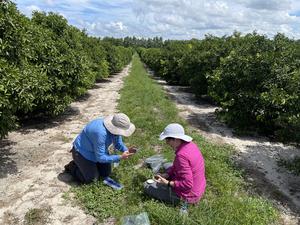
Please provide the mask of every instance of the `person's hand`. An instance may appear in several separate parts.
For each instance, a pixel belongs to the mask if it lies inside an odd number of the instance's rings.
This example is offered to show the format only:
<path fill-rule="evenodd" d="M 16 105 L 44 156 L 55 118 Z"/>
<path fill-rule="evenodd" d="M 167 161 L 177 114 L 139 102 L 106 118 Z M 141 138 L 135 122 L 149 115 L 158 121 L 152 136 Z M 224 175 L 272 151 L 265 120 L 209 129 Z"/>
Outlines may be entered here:
<path fill-rule="evenodd" d="M 162 177 L 167 179 L 169 177 L 168 173 L 159 173 L 156 175 L 160 175 Z"/>
<path fill-rule="evenodd" d="M 133 146 L 128 149 L 129 153 L 134 153 L 135 154 L 138 150 L 138 148 L 134 146 Z"/>
<path fill-rule="evenodd" d="M 132 155 L 135 153 L 131 153 L 128 151 L 126 151 L 121 154 L 121 159 L 127 159 Z"/>
<path fill-rule="evenodd" d="M 168 183 L 169 181 L 160 175 L 158 174 L 154 176 L 155 181 L 158 183 L 159 183 L 163 184 L 168 185 Z"/>

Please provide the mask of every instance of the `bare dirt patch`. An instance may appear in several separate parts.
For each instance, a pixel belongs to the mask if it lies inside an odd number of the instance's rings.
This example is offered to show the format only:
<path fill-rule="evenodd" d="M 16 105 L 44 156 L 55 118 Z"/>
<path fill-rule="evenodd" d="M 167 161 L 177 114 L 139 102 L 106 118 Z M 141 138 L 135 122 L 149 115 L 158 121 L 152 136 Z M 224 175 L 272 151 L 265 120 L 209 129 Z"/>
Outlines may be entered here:
<path fill-rule="evenodd" d="M 87 122 L 98 117 L 105 116 L 117 112 L 116 108 L 119 97 L 119 91 L 122 87 L 123 83 L 123 78 L 128 75 L 131 65 L 129 65 L 121 72 L 95 84 L 95 86 L 84 96 L 70 106 L 63 115 L 53 119 L 44 120 L 40 119 L 28 121 L 22 128 L 15 132 L 11 132 L 5 140 L 0 141 L 0 224 L 28 224 L 38 222 L 38 223 L 55 225 L 66 224 L 83 224 L 87 225 L 96 223 L 96 219 L 86 213 L 77 206 L 72 205 L 63 199 L 63 194 L 68 191 L 71 185 L 76 185 L 68 174 L 63 173 L 64 165 L 71 161 L 71 156 L 69 152 L 73 140 Z"/>
<path fill-rule="evenodd" d="M 176 105 L 180 112 L 180 116 L 187 120 L 201 135 L 215 143 L 233 145 L 237 151 L 234 157 L 239 166 L 246 171 L 247 178 L 254 188 L 253 192 L 257 192 L 266 196 L 274 202 L 281 212 L 282 216 L 281 221 L 282 224 L 300 224 L 300 177 L 295 175 L 283 168 L 278 166 L 277 160 L 282 159 L 290 159 L 296 156 L 300 156 L 300 149 L 293 146 L 275 142 L 270 142 L 267 138 L 261 137 L 240 137 L 235 135 L 233 131 L 224 124 L 217 120 L 215 113 L 217 107 L 204 100 L 197 100 L 192 93 L 188 93 L 188 88 L 177 86 L 173 86 L 167 85 L 165 81 L 157 79 L 157 82 L 161 84 L 171 99 L 175 101 Z"/>

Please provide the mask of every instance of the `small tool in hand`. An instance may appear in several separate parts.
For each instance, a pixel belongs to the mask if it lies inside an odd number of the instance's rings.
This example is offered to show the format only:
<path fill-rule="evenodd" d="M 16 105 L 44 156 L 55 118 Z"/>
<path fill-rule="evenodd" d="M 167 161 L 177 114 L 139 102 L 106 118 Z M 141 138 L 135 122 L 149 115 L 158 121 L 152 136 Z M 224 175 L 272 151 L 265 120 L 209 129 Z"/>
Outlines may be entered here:
<path fill-rule="evenodd" d="M 136 147 L 132 147 L 130 148 L 129 149 L 129 153 L 137 153 L 139 150 L 140 149 Z"/>

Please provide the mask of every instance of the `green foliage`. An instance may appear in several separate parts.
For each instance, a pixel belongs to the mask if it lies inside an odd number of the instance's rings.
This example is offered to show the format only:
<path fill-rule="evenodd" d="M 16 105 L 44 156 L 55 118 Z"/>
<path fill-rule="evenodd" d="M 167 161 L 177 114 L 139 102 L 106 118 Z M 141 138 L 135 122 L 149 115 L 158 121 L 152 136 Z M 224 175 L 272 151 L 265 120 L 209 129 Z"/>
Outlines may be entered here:
<path fill-rule="evenodd" d="M 214 72 L 209 81 L 210 82 L 209 89 L 209 93 L 222 107 L 227 121 L 236 125 L 243 126 L 251 125 L 255 120 L 255 106 L 258 102 L 258 95 L 261 91 L 263 87 L 262 85 L 265 79 L 268 79 L 266 73 L 270 74 L 272 63 L 272 59 L 268 53 L 272 46 L 269 40 L 262 36 L 254 34 L 255 35 L 247 35 L 241 45 L 233 49 L 229 53 L 229 55 L 221 59 L 220 65 Z"/>
<path fill-rule="evenodd" d="M 77 97 L 85 93 L 87 89 L 93 85 L 96 79 L 106 78 L 112 72 L 120 71 L 124 66 L 130 62 L 133 51 L 128 48 L 112 46 L 107 42 L 107 49 L 104 48 L 104 43 L 100 39 L 87 36 L 84 32 L 68 24 L 66 19 L 56 13 L 34 12 L 31 20 L 27 18 L 18 11 L 14 3 L 7 1 L 1 1 L 0 6 L 0 82 L 0 138 L 4 137 L 9 131 L 17 127 L 17 119 L 26 116 L 34 115 L 35 112 L 52 115 L 56 115 L 64 111 L 69 104 Z M 111 53 L 106 51 L 112 49 Z"/>
<path fill-rule="evenodd" d="M 198 97 L 206 94 L 213 99 L 221 108 L 218 112 L 220 117 L 229 124 L 241 131 L 255 130 L 283 141 L 300 141 L 300 64 L 300 45 L 299 41 L 290 40 L 282 34 L 278 34 L 271 40 L 254 32 L 243 36 L 236 31 L 232 36 L 219 38 L 207 35 L 204 40 L 179 41 L 166 41 L 162 48 L 149 49 L 139 48 L 138 52 L 141 58 L 155 73 L 170 83 L 190 86 L 193 93 Z"/>
<path fill-rule="evenodd" d="M 27 39 L 26 32 L 26 27 L 29 23 L 28 19 L 20 14 L 17 9 L 14 3 L 7 1 L 2 1 L 0 4 L 0 57 L 5 59 L 10 63 L 14 63 L 20 65 L 26 51 L 26 47 L 25 47 L 29 40 Z"/>
<path fill-rule="evenodd" d="M 17 68 L 13 67 L 4 60 L 0 58 L 0 73 L 1 77 L 0 82 L 0 137 L 3 137 L 7 132 L 7 130 L 9 130 L 13 129 L 17 127 L 16 120 L 16 116 L 12 116 L 16 110 L 16 105 L 14 105 L 10 104 L 11 95 L 10 90 L 7 89 L 4 79 L 5 79 L 7 74 L 11 76 L 17 75 L 19 71 Z"/>
<path fill-rule="evenodd" d="M 96 80 L 97 79 L 105 78 L 109 76 L 109 64 L 107 60 L 106 55 L 107 54 L 104 48 L 100 39 L 92 37 L 87 37 L 84 33 L 83 43 L 83 47 L 86 53 L 89 57 L 91 59 L 90 64 L 91 62 L 90 68 L 91 66 L 92 72 L 95 73 Z"/>
<path fill-rule="evenodd" d="M 148 48 L 150 49 L 139 48 L 138 51 L 140 56 L 147 65 L 148 66 L 158 75 L 162 75 L 162 71 L 160 71 L 162 66 L 161 63 L 163 59 L 163 54 L 161 49 L 159 48 Z"/>
<path fill-rule="evenodd" d="M 141 48 L 159 48 L 163 46 L 163 41 L 162 37 L 147 38 L 137 38 L 134 36 L 132 37 L 118 38 L 108 37 L 104 37 L 103 40 L 105 42 L 109 42 L 111 45 L 128 47 L 132 47 L 136 49 Z"/>
<path fill-rule="evenodd" d="M 200 96 L 207 93 L 208 87 L 208 78 L 212 75 L 212 71 L 218 67 L 220 63 L 220 58 L 227 54 L 227 49 L 225 44 L 227 39 L 210 36 L 206 36 L 206 38 L 200 42 L 195 41 L 189 44 L 191 51 L 183 57 L 179 66 L 181 75 L 180 80 L 181 80 L 180 84 L 190 85 L 193 92 L 196 96 Z"/>
<path fill-rule="evenodd" d="M 163 49 L 153 48 L 146 49 L 140 48 L 137 50 L 141 58 L 150 68 L 156 72 L 156 75 L 160 76 L 168 82 L 174 84 L 186 84 L 182 78 L 181 74 L 182 58 L 186 56 L 190 51 L 191 47 L 182 41 L 166 41 Z"/>
<path fill-rule="evenodd" d="M 164 53 L 164 56 L 161 62 L 161 65 L 163 65 L 163 71 L 161 75 L 166 81 L 172 84 L 185 84 L 180 82 L 183 80 L 181 78 L 182 76 L 180 68 L 182 58 L 187 54 L 188 54 L 191 49 L 185 42 L 179 41 L 170 41 L 165 44 L 163 55 Z"/>
<path fill-rule="evenodd" d="M 64 36 L 65 32 L 68 28 L 69 26 L 66 19 L 62 16 L 54 13 L 53 12 L 49 12 L 48 15 L 46 12 L 42 12 L 34 11 L 32 16 L 32 20 L 34 23 L 39 25 L 43 27 L 52 31 L 53 33 L 57 38 L 62 37 Z"/>
<path fill-rule="evenodd" d="M 300 111 L 299 104 L 299 94 L 300 89 L 299 82 L 299 61 L 295 56 L 292 45 L 288 39 L 281 35 L 277 35 L 273 42 L 262 36 L 253 33 L 245 36 L 242 43 L 231 51 L 228 56 L 221 59 L 220 65 L 214 72 L 209 81 L 209 94 L 222 106 L 222 110 L 221 114 L 226 121 L 242 129 L 247 129 L 254 126 L 258 127 L 266 133 L 276 135 L 283 139 L 300 140 L 298 133 L 300 128 L 299 123 L 299 115 Z"/>
<path fill-rule="evenodd" d="M 109 72 L 110 74 L 118 72 L 122 69 L 122 67 L 130 62 L 133 52 L 131 49 L 120 46 L 113 46 L 109 43 L 108 42 L 104 42 L 103 45 L 106 51 L 107 56 L 106 57 L 109 64 Z"/>

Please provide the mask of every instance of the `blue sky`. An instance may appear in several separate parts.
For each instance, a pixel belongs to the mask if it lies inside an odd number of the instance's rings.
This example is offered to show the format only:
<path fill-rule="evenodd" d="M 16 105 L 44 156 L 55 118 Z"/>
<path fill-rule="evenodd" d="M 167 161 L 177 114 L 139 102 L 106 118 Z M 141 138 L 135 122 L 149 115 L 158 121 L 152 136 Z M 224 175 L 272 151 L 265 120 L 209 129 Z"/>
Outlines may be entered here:
<path fill-rule="evenodd" d="M 73 25 L 81 29 L 85 28 L 90 35 L 102 37 L 106 36 L 121 37 L 129 36 L 144 37 L 151 37 L 160 36 L 166 39 L 180 39 L 203 38 L 205 34 L 210 34 L 218 36 L 231 35 L 235 30 L 244 33 L 248 33 L 255 30 L 259 33 L 272 37 L 278 32 L 283 33 L 291 38 L 300 39 L 300 0 L 15 0 L 18 9 L 29 18 L 33 10 L 58 13 L 62 15 Z"/>

